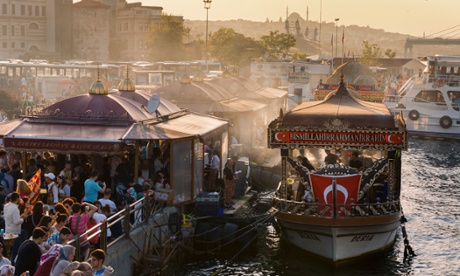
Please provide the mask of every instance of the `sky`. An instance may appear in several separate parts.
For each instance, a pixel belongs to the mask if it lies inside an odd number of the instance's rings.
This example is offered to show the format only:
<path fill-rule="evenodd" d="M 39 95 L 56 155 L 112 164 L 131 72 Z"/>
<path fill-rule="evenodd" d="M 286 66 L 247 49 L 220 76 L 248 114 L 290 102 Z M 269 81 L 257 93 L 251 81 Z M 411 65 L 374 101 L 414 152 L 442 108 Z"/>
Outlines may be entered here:
<path fill-rule="evenodd" d="M 377 29 L 383 29 L 388 32 L 394 32 L 413 35 L 419 37 L 433 35 L 446 33 L 445 39 L 454 36 L 460 39 L 460 0 L 324 0 L 212 0 L 208 15 L 210 21 L 243 19 L 254 21 L 277 20 L 281 17 L 285 20 L 287 7 L 290 13 L 297 11 L 305 20 L 308 6 L 309 20 L 320 22 L 320 15 L 323 22 L 334 22 L 334 18 L 339 18 L 338 25 L 350 25 L 367 26 Z M 202 0 L 140 0 L 146 6 L 158 6 L 163 7 L 163 11 L 168 14 L 179 15 L 191 20 L 206 20 L 206 11 Z M 140 1 L 128 0 L 128 3 Z M 452 33 L 448 34 L 447 29 Z"/>

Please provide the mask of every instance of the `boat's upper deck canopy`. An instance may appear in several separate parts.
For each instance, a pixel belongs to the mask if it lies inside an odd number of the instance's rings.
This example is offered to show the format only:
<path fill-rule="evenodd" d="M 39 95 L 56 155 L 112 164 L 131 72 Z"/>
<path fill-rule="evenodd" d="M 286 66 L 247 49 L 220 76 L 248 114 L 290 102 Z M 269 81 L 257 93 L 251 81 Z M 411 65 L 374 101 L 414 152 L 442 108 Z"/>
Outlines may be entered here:
<path fill-rule="evenodd" d="M 270 123 L 269 130 L 268 145 L 272 148 L 300 148 L 311 147 L 354 148 L 360 149 L 364 148 L 385 150 L 406 149 L 407 141 L 407 134 L 404 121 L 400 116 L 393 116 L 384 104 L 364 101 L 357 98 L 348 90 L 342 78 L 339 88 L 331 93 L 322 101 L 305 102 L 285 114 L 281 113 L 279 117 Z"/>

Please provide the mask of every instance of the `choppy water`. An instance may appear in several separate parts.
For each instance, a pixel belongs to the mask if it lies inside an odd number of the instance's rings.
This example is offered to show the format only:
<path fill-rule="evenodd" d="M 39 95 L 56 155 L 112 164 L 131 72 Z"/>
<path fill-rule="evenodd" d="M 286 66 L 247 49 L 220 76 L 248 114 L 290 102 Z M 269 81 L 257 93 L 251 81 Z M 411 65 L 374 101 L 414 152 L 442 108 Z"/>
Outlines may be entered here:
<path fill-rule="evenodd" d="M 392 249 L 382 257 L 372 259 L 346 266 L 342 266 L 337 268 L 322 262 L 281 240 L 278 234 L 272 226 L 268 226 L 262 229 L 257 244 L 257 248 L 244 253 L 231 261 L 232 255 L 224 257 L 195 259 L 184 266 L 174 275 L 335 275 L 460 275 L 460 142 L 417 140 L 409 141 L 409 151 L 405 153 L 403 157 L 402 200 L 405 216 L 408 221 L 405 225 L 409 241 L 417 256 L 403 262 L 404 250 L 403 238 L 400 232 Z"/>

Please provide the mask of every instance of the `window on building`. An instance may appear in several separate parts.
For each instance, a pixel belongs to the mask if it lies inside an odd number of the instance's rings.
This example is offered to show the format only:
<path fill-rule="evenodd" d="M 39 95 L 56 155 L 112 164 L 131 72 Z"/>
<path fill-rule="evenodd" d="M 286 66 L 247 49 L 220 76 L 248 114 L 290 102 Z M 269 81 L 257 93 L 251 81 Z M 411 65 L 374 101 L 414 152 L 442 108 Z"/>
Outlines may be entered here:
<path fill-rule="evenodd" d="M 7 42 L 3 42 L 2 44 L 2 48 L 6 49 L 7 47 Z"/>
<path fill-rule="evenodd" d="M 28 16 L 32 16 L 33 14 L 32 9 L 33 11 L 32 7 L 33 9 L 32 5 L 28 5 L 27 8 L 27 14 Z"/>
<path fill-rule="evenodd" d="M 11 26 L 11 36 L 14 36 L 15 34 L 15 26 Z"/>
<path fill-rule="evenodd" d="M 35 8 L 35 16 L 40 16 L 40 7 L 38 6 L 33 7 Z"/>
<path fill-rule="evenodd" d="M 2 25 L 2 34 L 3 36 L 7 36 L 7 25 Z"/>
<path fill-rule="evenodd" d="M 25 26 L 21 26 L 21 36 L 25 36 Z"/>
<path fill-rule="evenodd" d="M 39 28 L 38 24 L 36 23 L 30 23 L 29 26 L 29 30 L 38 30 Z"/>
<path fill-rule="evenodd" d="M 42 16 L 45 17 L 46 15 L 46 7 L 44 6 L 42 6 Z"/>
<path fill-rule="evenodd" d="M 5 15 L 7 14 L 7 4 L 2 4 L 2 14 Z"/>
<path fill-rule="evenodd" d="M 11 14 L 14 15 L 16 14 L 15 7 L 16 5 L 15 4 L 11 4 Z"/>
<path fill-rule="evenodd" d="M 11 48 L 13 48 L 14 50 L 15 46 L 15 42 L 11 42 Z"/>
<path fill-rule="evenodd" d="M 24 49 L 25 47 L 25 42 L 21 42 L 21 48 Z"/>

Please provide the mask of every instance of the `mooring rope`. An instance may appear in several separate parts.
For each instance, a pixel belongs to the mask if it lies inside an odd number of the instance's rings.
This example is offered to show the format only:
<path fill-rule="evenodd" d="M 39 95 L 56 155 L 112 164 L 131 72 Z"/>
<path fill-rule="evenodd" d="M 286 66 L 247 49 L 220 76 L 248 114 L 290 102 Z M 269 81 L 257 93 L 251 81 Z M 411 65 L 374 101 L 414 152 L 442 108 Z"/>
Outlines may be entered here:
<path fill-rule="evenodd" d="M 404 241 L 404 257 L 403 262 L 407 262 L 405 261 L 410 257 L 416 256 L 415 252 L 414 251 L 410 245 L 405 227 L 405 222 L 407 222 L 407 220 L 404 215 L 404 213 L 402 208 L 401 206 L 401 211 L 402 215 L 400 219 L 401 230 L 403 235 Z"/>

